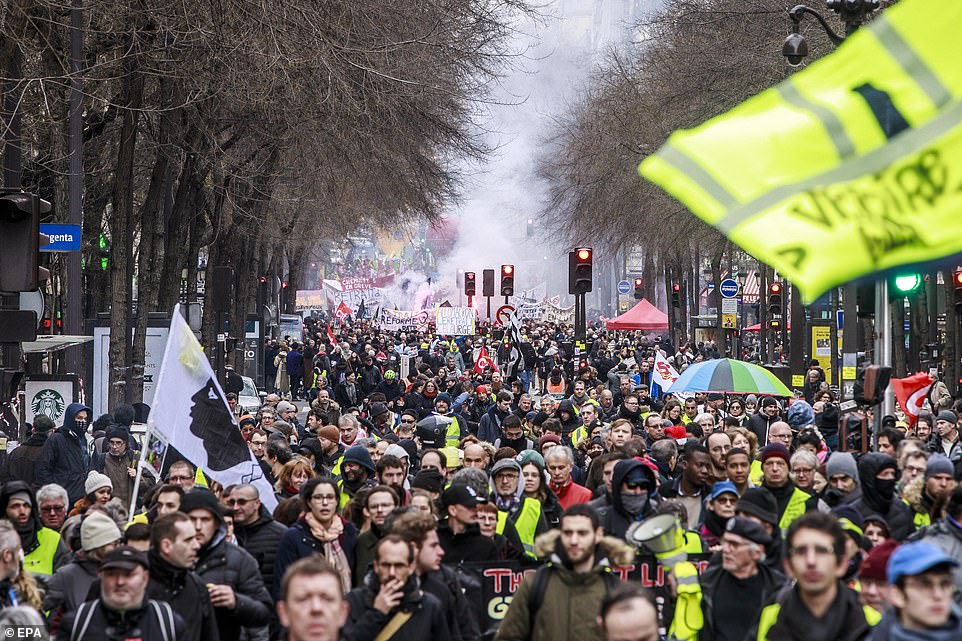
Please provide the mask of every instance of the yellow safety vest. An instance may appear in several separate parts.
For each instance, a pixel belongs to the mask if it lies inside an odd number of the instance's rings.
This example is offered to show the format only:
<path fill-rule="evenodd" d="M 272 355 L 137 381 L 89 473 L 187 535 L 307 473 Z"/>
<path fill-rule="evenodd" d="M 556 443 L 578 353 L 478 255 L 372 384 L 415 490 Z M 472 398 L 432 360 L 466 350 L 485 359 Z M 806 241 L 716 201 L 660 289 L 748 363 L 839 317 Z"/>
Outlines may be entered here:
<path fill-rule="evenodd" d="M 587 436 L 588 432 L 586 428 L 583 426 L 578 428 L 571 432 L 570 436 L 570 440 L 571 446 L 576 448 L 578 443 Z"/>
<path fill-rule="evenodd" d="M 962 55 L 958 26 L 962 21 L 962 3 L 939 0 L 902 0 L 846 39 L 844 46 L 800 72 L 694 129 L 674 132 L 663 147 L 641 163 L 640 172 L 686 205 L 693 213 L 798 286 L 806 304 L 831 287 L 871 272 L 943 257 L 962 251 L 962 197 L 954 171 L 962 162 L 962 69 L 956 62 Z M 937 239 L 926 231 L 938 229 Z"/>
<path fill-rule="evenodd" d="M 676 564 L 673 569 L 677 583 L 677 597 L 673 619 L 669 631 L 669 638 L 677 639 L 681 641 L 694 641 L 704 625 L 704 615 L 701 604 L 702 592 L 697 569 L 692 563 L 685 561 Z"/>
<path fill-rule="evenodd" d="M 459 447 L 462 432 L 459 420 L 455 417 L 452 416 L 453 422 L 448 425 L 446 433 L 446 446 L 451 447 Z"/>
<path fill-rule="evenodd" d="M 916 512 L 913 507 L 914 518 L 913 516 L 913 521 L 917 529 L 931 525 L 931 518 L 929 514 L 925 513 Z M 903 499 L 902 500 L 903 503 L 911 506 L 907 500 Z"/>
<path fill-rule="evenodd" d="M 779 603 L 775 603 L 763 608 L 759 618 L 758 629 L 756 641 L 767 641 L 768 637 L 768 632 L 777 620 L 781 607 Z M 872 627 L 876 626 L 883 616 L 869 606 L 863 606 L 863 613 L 868 624 Z"/>
<path fill-rule="evenodd" d="M 756 459 L 751 462 L 749 478 L 752 484 L 756 486 L 760 485 L 762 483 L 763 473 L 761 462 Z"/>
<path fill-rule="evenodd" d="M 527 556 L 534 557 L 534 543 L 537 527 L 542 513 L 541 502 L 533 498 L 527 497 L 523 499 L 521 509 L 513 523 L 521 541 Z M 508 516 L 507 512 L 499 509 L 496 527 L 496 534 L 503 534 Z"/>
<path fill-rule="evenodd" d="M 779 522 L 779 526 L 784 533 L 788 528 L 792 522 L 804 514 L 806 510 L 806 502 L 812 496 L 796 487 Z"/>
<path fill-rule="evenodd" d="M 41 527 L 37 532 L 39 544 L 31 553 L 25 556 L 23 566 L 25 570 L 34 574 L 51 575 L 54 573 L 53 563 L 60 540 L 60 534 L 55 531 L 45 527 Z"/>

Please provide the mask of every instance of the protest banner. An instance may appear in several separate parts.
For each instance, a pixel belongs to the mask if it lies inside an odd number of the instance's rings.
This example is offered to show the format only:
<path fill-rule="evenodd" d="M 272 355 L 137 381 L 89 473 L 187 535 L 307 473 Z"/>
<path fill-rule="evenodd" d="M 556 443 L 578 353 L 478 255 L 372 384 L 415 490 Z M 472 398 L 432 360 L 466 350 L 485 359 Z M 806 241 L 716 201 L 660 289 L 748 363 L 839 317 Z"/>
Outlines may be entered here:
<path fill-rule="evenodd" d="M 562 308 L 546 299 L 542 307 L 541 322 L 549 323 L 574 324 L 574 306 L 567 308 Z"/>
<path fill-rule="evenodd" d="M 324 290 L 296 290 L 295 306 L 298 311 L 302 311 L 318 309 L 324 309 L 327 299 Z"/>
<path fill-rule="evenodd" d="M 412 311 L 394 310 L 382 308 L 378 319 L 379 327 L 382 331 L 402 331 L 406 332 L 417 331 L 426 331 L 430 320 L 430 316 L 427 310 Z"/>
<path fill-rule="evenodd" d="M 436 311 L 436 334 L 446 336 L 471 336 L 476 333 L 475 326 L 476 313 L 474 309 L 469 307 L 438 307 Z"/>

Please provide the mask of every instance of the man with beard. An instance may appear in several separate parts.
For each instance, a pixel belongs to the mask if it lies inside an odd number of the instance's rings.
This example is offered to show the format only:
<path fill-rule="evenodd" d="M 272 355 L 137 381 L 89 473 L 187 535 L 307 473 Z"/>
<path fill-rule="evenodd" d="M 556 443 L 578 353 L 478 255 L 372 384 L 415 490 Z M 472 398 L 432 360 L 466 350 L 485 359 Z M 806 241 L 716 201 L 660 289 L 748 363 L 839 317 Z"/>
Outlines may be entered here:
<path fill-rule="evenodd" d="M 228 641 L 238 641 L 253 629 L 267 625 L 271 617 L 272 602 L 256 562 L 252 556 L 239 546 L 226 540 L 227 530 L 217 497 L 206 488 L 196 488 L 184 496 L 181 509 L 192 521 L 200 545 L 195 568 L 196 575 L 204 582 L 214 610 L 221 639 Z"/>
<path fill-rule="evenodd" d="M 520 453 L 525 450 L 534 449 L 535 445 L 533 441 L 525 437 L 522 426 L 521 419 L 516 415 L 513 414 L 506 417 L 502 423 L 501 428 L 501 436 L 495 440 L 493 444 L 496 449 L 504 447 L 509 447 Z"/>
<path fill-rule="evenodd" d="M 777 400 L 772 397 L 764 397 L 761 402 L 759 411 L 750 417 L 748 425 L 748 429 L 755 433 L 760 448 L 768 443 L 768 435 L 771 425 L 779 420 L 779 408 Z"/>
<path fill-rule="evenodd" d="M 407 505 L 410 500 L 410 494 L 404 487 L 407 477 L 407 466 L 406 461 L 409 456 L 400 445 L 392 444 L 396 453 L 394 454 L 385 453 L 378 462 L 376 466 L 377 479 L 378 483 L 391 487 L 396 493 L 399 499 L 399 505 Z M 398 455 L 403 452 L 405 458 L 403 460 Z"/>
<path fill-rule="evenodd" d="M 787 547 L 786 568 L 796 582 L 791 588 L 780 592 L 775 602 L 762 609 L 756 627 L 745 638 L 760 641 L 860 641 L 870 634 L 872 626 L 878 623 L 880 616 L 872 607 L 860 605 L 858 594 L 839 580 L 844 568 L 846 534 L 833 515 L 812 511 L 795 520 L 789 528 L 786 539 Z"/>
<path fill-rule="evenodd" d="M 684 504 L 689 516 L 689 527 L 694 530 L 699 530 L 705 519 L 704 501 L 710 493 L 711 483 L 710 466 L 710 458 L 707 448 L 696 441 L 685 444 L 681 462 L 681 474 L 672 485 L 663 488 L 661 494 L 666 498 L 677 498 Z"/>
<path fill-rule="evenodd" d="M 355 587 L 362 585 L 366 576 L 375 557 L 375 548 L 378 542 L 384 535 L 383 526 L 388 515 L 400 505 L 397 492 L 395 488 L 382 484 L 371 488 L 363 507 L 365 514 L 370 520 L 370 527 L 358 536 L 357 543 L 355 550 L 356 557 L 353 575 L 353 583 Z"/>
<path fill-rule="evenodd" d="M 117 425 L 111 425 L 106 432 L 105 439 L 108 450 L 104 453 L 95 453 L 91 464 L 92 468 L 106 475 L 111 480 L 113 489 L 112 497 L 119 499 L 122 505 L 129 508 L 136 477 L 136 460 L 138 453 L 133 452 L 129 449 L 128 442 L 129 434 L 126 429 Z M 143 475 L 138 492 L 140 496 L 153 485 L 153 479 L 148 475 Z"/>
<path fill-rule="evenodd" d="M 501 433 L 501 427 L 502 423 L 511 413 L 511 406 L 512 395 L 508 392 L 502 391 L 497 394 L 496 401 L 484 414 L 480 420 L 478 430 L 478 438 L 485 441 L 492 443 L 498 438 Z"/>
<path fill-rule="evenodd" d="M 788 449 L 782 444 L 774 442 L 763 448 L 760 456 L 764 477 L 762 486 L 766 489 L 775 497 L 778 508 L 779 526 L 784 532 L 791 523 L 808 511 L 815 510 L 817 499 L 795 486 L 790 477 L 790 460 Z"/>
<path fill-rule="evenodd" d="M 610 568 L 626 565 L 634 559 L 634 550 L 618 539 L 605 538 L 598 513 L 588 505 L 576 505 L 563 512 L 558 530 L 553 530 L 538 539 L 537 555 L 550 558 L 548 564 L 536 572 L 527 575 L 516 592 L 495 637 L 495 641 L 602 641 L 597 619 L 603 598 L 619 583 Z"/>
<path fill-rule="evenodd" d="M 77 402 L 67 406 L 62 427 L 49 436 L 43 446 L 37 469 L 36 482 L 40 484 L 56 483 L 67 490 L 70 506 L 85 496 L 84 483 L 89 466 L 89 452 L 86 440 L 86 433 L 92 413 L 92 409 Z"/>
<path fill-rule="evenodd" d="M 948 458 L 940 454 L 934 454 L 929 457 L 925 467 L 924 477 L 916 479 L 908 484 L 902 491 L 902 498 L 914 510 L 914 525 L 918 528 L 930 525 L 932 521 L 932 515 L 935 510 L 943 507 L 957 484 L 954 478 L 954 467 Z"/>
<path fill-rule="evenodd" d="M 234 533 L 237 544 L 246 550 L 254 559 L 259 569 L 265 586 L 273 586 L 274 564 L 279 543 L 287 528 L 272 518 L 270 513 L 260 500 L 258 488 L 251 484 L 241 484 L 233 487 L 225 503 L 233 510 L 234 522 Z"/>
<path fill-rule="evenodd" d="M 706 440 L 706 446 L 709 452 L 711 463 L 711 478 L 712 482 L 724 481 L 728 480 L 727 467 L 726 469 L 725 458 L 732 445 L 730 436 L 726 432 L 719 431 L 709 433 Z"/>
<path fill-rule="evenodd" d="M 879 453 L 870 453 L 862 456 L 858 463 L 858 471 L 862 495 L 850 503 L 864 518 L 872 514 L 876 514 L 884 518 L 889 527 L 890 537 L 900 541 L 905 540 L 915 529 L 912 509 L 899 498 L 895 491 L 897 479 L 897 464 L 891 456 Z"/>
<path fill-rule="evenodd" d="M 24 555 L 23 562 L 23 569 L 34 574 L 51 575 L 69 561 L 70 555 L 67 547 L 57 532 L 42 526 L 38 512 L 36 499 L 32 489 L 22 481 L 14 481 L 4 485 L 0 493 L 0 511 L 13 525 L 20 537 Z"/>
<path fill-rule="evenodd" d="M 376 470 L 369 452 L 365 447 L 357 445 L 347 449 L 340 463 L 340 476 L 337 482 L 340 493 L 340 509 L 344 509 L 350 501 L 361 488 L 376 485 Z"/>
<path fill-rule="evenodd" d="M 626 533 L 631 524 L 651 516 L 657 506 L 657 502 L 654 498 L 656 487 L 656 473 L 645 463 L 637 459 L 629 459 L 616 462 L 612 475 L 611 505 L 600 511 L 600 523 L 606 535 L 624 539 Z"/>
<path fill-rule="evenodd" d="M 772 539 L 761 525 L 744 517 L 733 517 L 727 522 L 721 537 L 722 564 L 712 566 L 700 576 L 692 563 L 686 562 L 678 563 L 673 571 L 678 582 L 679 597 L 669 635 L 674 638 L 720 641 L 743 641 L 766 603 L 770 602 L 784 585 L 785 579 L 783 574 L 761 563 L 766 547 Z M 690 609 L 700 609 L 700 613 Z"/>
<path fill-rule="evenodd" d="M 422 590 L 415 569 L 415 547 L 396 534 L 391 534 L 380 540 L 375 548 L 374 573 L 371 581 L 352 590 L 347 596 L 349 615 L 342 632 L 344 638 L 354 641 L 373 641 L 383 639 L 391 639 L 395 641 L 447 641 L 452 638 L 441 603 L 436 597 Z"/>

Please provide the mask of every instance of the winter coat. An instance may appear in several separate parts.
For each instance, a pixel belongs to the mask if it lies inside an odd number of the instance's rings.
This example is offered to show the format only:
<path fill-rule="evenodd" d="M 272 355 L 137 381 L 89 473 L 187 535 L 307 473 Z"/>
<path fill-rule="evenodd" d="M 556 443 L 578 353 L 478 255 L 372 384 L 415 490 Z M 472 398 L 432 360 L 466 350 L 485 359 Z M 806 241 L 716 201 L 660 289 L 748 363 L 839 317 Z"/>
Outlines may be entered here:
<path fill-rule="evenodd" d="M 501 422 L 509 415 L 499 411 L 496 404 L 492 404 L 480 419 L 478 430 L 478 438 L 487 442 L 492 443 L 501 436 Z"/>
<path fill-rule="evenodd" d="M 958 523 L 954 523 L 947 517 L 920 531 L 913 539 L 920 539 L 937 546 L 952 558 L 962 559 L 962 528 Z M 962 566 L 953 568 L 952 573 L 953 581 L 956 587 L 955 599 L 958 603 L 962 596 Z"/>
<path fill-rule="evenodd" d="M 274 381 L 275 388 L 281 393 L 285 393 L 289 391 L 290 386 L 290 382 L 286 367 L 286 362 L 288 353 L 285 351 L 281 351 L 274 357 L 274 365 L 276 368 L 276 373 Z"/>
<path fill-rule="evenodd" d="M 386 615 L 372 605 L 380 587 L 376 575 L 370 573 L 363 585 L 351 591 L 346 598 L 350 608 L 347 621 L 342 631 L 342 638 L 352 641 L 374 641 L 382 630 L 399 611 L 408 612 L 412 615 L 396 633 L 390 637 L 392 641 L 450 641 L 452 637 L 447 624 L 447 615 L 442 609 L 441 602 L 434 596 L 422 590 L 416 575 L 411 575 L 404 588 L 404 596 L 399 606 Z"/>
<path fill-rule="evenodd" d="M 166 607 L 159 602 L 156 606 L 148 604 L 143 608 L 122 613 L 108 609 L 99 601 L 90 618 L 84 635 L 76 637 L 81 641 L 111 641 L 118 639 L 138 638 L 146 640 L 161 640 L 167 638 L 164 631 L 170 629 L 170 621 L 173 621 L 174 635 L 169 641 L 197 641 L 196 637 L 190 636 L 182 614 L 174 606 Z M 69 641 L 77 612 L 75 610 L 65 617 L 56 637 L 56 641 Z M 158 611 L 162 617 L 169 617 L 166 623 L 162 623 L 158 616 Z M 88 619 L 85 615 L 77 624 L 82 624 Z M 92 603 L 84 607 L 84 615 Z"/>
<path fill-rule="evenodd" d="M 249 525 L 243 525 L 235 523 L 234 532 L 237 543 L 253 557 L 261 573 L 265 587 L 269 589 L 273 586 L 273 580 L 276 556 L 280 540 L 287 531 L 287 527 L 272 519 L 270 512 L 262 505 L 257 519 Z"/>
<path fill-rule="evenodd" d="M 48 438 L 48 433 L 32 433 L 24 443 L 7 455 L 0 480 L 5 483 L 16 480 L 24 481 L 34 489 L 39 489 L 40 484 L 36 482 L 37 468 L 44 445 Z"/>
<path fill-rule="evenodd" d="M 242 548 L 225 540 L 226 528 L 221 527 L 210 544 L 201 550 L 195 568 L 195 572 L 205 584 L 229 585 L 235 591 L 236 607 L 232 610 L 220 607 L 214 607 L 220 638 L 225 641 L 238 641 L 242 638 L 243 628 L 251 628 L 267 625 L 270 621 L 273 603 L 264 583 L 260 570 L 254 558 Z"/>
<path fill-rule="evenodd" d="M 701 586 L 701 607 L 704 619 L 704 624 L 698 635 L 699 639 L 709 640 L 714 638 L 712 626 L 714 619 L 714 603 L 719 581 L 725 571 L 721 565 L 715 565 L 708 568 L 698 579 Z M 785 584 L 786 578 L 784 574 L 763 564 L 758 564 L 758 576 L 762 583 L 762 594 L 758 605 L 759 613 L 763 606 L 772 602 L 776 597 Z"/>
<path fill-rule="evenodd" d="M 282 537 L 278 545 L 275 561 L 274 574 L 272 588 L 272 595 L 276 601 L 280 596 L 281 581 L 288 566 L 299 559 L 317 554 L 323 554 L 325 544 L 314 537 L 307 522 L 302 517 L 292 525 Z M 358 535 L 358 530 L 354 524 L 339 517 L 342 521 L 343 531 L 338 540 L 350 566 L 353 568 L 356 562 L 355 551 Z"/>
<path fill-rule="evenodd" d="M 91 468 L 107 475 L 111 480 L 113 487 L 112 497 L 119 499 L 125 508 L 129 508 L 135 482 L 135 478 L 126 473 L 129 468 L 136 468 L 136 462 L 137 452 L 133 452 L 128 448 L 121 457 L 116 457 L 109 453 L 99 454 L 95 453 L 92 457 Z M 142 475 L 141 482 L 137 493 L 141 498 L 145 491 L 154 485 L 153 479 L 148 475 Z"/>
<path fill-rule="evenodd" d="M 439 523 L 437 532 L 440 543 L 445 552 L 444 563 L 457 565 L 462 562 L 483 562 L 497 560 L 500 556 L 495 542 L 481 534 L 479 527 L 475 524 L 469 525 L 461 534 L 454 534 L 446 519 Z"/>
<path fill-rule="evenodd" d="M 63 566 L 50 577 L 43 600 L 43 610 L 50 613 L 48 619 L 52 632 L 57 628 L 63 616 L 74 611 L 86 600 L 91 586 L 97 581 L 100 562 L 85 557 L 81 551 L 74 561 Z"/>
<path fill-rule="evenodd" d="M 63 426 L 49 436 L 44 444 L 37 468 L 36 483 L 42 486 L 49 483 L 55 483 L 65 488 L 71 505 L 85 496 L 84 485 L 90 462 L 85 433 L 78 433 L 79 429 L 74 420 L 76 414 L 83 410 L 87 411 L 89 417 L 93 411 L 88 407 L 78 403 L 68 405 L 65 415 Z"/>
<path fill-rule="evenodd" d="M 885 612 L 881 620 L 872 630 L 871 634 L 867 637 L 867 641 L 956 641 L 962 638 L 962 612 L 957 605 L 953 606 L 947 624 L 937 630 L 918 631 L 906 629 L 899 621 L 897 610 L 890 609 Z"/>
<path fill-rule="evenodd" d="M 623 541 L 610 537 L 603 538 L 596 551 L 596 564 L 589 573 L 576 573 L 562 561 L 560 553 L 560 531 L 553 530 L 537 538 L 534 549 L 538 557 L 550 557 L 550 571 L 540 608 L 531 622 L 529 601 L 536 574 L 528 574 L 514 595 L 506 615 L 495 637 L 495 641 L 601 641 L 602 636 L 596 622 L 601 602 L 616 579 L 611 573 L 611 567 L 627 566 L 634 561 L 635 551 Z"/>
<path fill-rule="evenodd" d="M 767 444 L 767 437 L 768 431 L 772 423 L 782 420 L 777 413 L 775 417 L 769 418 L 764 412 L 759 411 L 752 415 L 748 422 L 748 429 L 755 433 L 758 440 L 758 448 L 759 450 Z"/>
<path fill-rule="evenodd" d="M 191 639 L 209 641 L 219 641 L 220 637 L 215 614 L 205 583 L 195 572 L 175 567 L 160 557 L 158 553 L 152 550 L 149 554 L 150 568 L 150 577 L 146 597 L 169 603 L 174 611 L 181 615 L 186 623 Z"/>
<path fill-rule="evenodd" d="M 304 373 L 304 363 L 303 354 L 297 350 L 292 350 L 287 354 L 285 366 L 288 377 L 293 378 L 298 377 L 302 377 Z"/>
<path fill-rule="evenodd" d="M 480 641 L 481 637 L 479 619 L 481 613 L 475 611 L 465 594 L 466 587 L 461 581 L 456 571 L 449 567 L 442 565 L 438 571 L 428 573 L 420 577 L 423 591 L 438 598 L 446 615 L 446 619 L 451 637 L 455 641 Z"/>
<path fill-rule="evenodd" d="M 620 465 L 615 468 L 616 472 L 612 479 L 612 489 L 610 506 L 599 510 L 603 530 L 605 535 L 624 539 L 628 528 L 633 522 L 643 520 L 653 514 L 658 504 L 657 494 L 650 493 L 648 504 L 641 514 L 633 517 L 626 512 L 622 500 L 621 486 L 625 478 L 638 467 L 647 471 L 651 480 L 651 486 L 655 486 L 654 472 L 643 463 L 634 459 L 630 465 Z"/>

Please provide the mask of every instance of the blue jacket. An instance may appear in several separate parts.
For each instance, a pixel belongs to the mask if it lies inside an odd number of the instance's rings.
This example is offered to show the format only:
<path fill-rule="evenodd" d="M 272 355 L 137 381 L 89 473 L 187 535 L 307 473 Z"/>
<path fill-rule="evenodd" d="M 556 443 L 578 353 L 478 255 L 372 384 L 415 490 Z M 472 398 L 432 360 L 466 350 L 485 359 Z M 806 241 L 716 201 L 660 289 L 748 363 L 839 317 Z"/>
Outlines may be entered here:
<path fill-rule="evenodd" d="M 69 498 L 69 505 L 72 505 L 85 496 L 84 484 L 90 465 L 90 460 L 85 433 L 76 424 L 75 417 L 80 411 L 86 410 L 89 418 L 92 414 L 92 409 L 79 403 L 73 403 L 67 407 L 63 426 L 48 437 L 41 452 L 36 475 L 36 483 L 40 485 L 55 483 L 65 488 Z"/>
<path fill-rule="evenodd" d="M 278 547 L 274 567 L 272 593 L 275 600 L 280 599 L 280 592 L 281 580 L 288 566 L 299 559 L 323 552 L 324 544 L 313 536 L 308 525 L 302 517 L 292 525 L 281 538 Z M 357 544 L 358 530 L 354 524 L 342 518 L 343 531 L 338 541 L 352 570 L 356 561 L 355 549 Z"/>
<path fill-rule="evenodd" d="M 286 370 L 288 375 L 292 377 L 297 376 L 302 376 L 304 373 L 304 368 L 303 355 L 300 351 L 292 349 L 288 353 L 286 359 Z"/>

